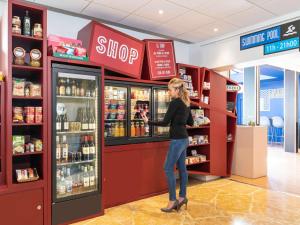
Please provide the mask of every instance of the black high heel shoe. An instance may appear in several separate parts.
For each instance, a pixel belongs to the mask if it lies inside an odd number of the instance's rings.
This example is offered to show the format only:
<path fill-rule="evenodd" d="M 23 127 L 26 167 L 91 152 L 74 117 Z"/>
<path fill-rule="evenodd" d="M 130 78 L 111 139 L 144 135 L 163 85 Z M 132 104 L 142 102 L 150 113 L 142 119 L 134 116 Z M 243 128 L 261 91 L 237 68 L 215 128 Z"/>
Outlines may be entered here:
<path fill-rule="evenodd" d="M 179 204 L 178 200 L 176 200 L 171 208 L 166 208 L 168 207 L 164 208 L 161 208 L 161 211 L 164 212 L 169 213 L 173 211 L 174 210 L 178 211 L 179 210 L 178 206 Z"/>
<path fill-rule="evenodd" d="M 185 198 L 180 202 L 178 202 L 178 210 L 180 210 L 180 208 L 184 205 L 185 205 L 185 209 L 187 209 L 187 206 L 188 200 L 189 199 Z"/>

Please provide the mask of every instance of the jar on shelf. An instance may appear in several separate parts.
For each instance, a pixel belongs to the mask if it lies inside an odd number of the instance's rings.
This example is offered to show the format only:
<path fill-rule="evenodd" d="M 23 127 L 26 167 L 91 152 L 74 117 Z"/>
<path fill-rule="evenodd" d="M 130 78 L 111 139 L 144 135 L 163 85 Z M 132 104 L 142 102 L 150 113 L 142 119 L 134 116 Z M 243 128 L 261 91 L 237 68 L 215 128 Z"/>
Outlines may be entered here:
<path fill-rule="evenodd" d="M 24 65 L 25 63 L 25 56 L 26 52 L 25 49 L 24 49 L 21 47 L 16 47 L 16 49 L 15 47 L 13 51 L 14 57 L 14 63 L 18 65 Z"/>
<path fill-rule="evenodd" d="M 19 34 L 20 36 L 21 32 L 21 27 L 17 25 L 13 25 L 12 29 L 12 33 L 17 34 Z"/>
<path fill-rule="evenodd" d="M 30 52 L 30 65 L 34 67 L 40 67 L 41 65 L 40 61 L 41 57 L 42 54 L 41 54 L 40 50 L 36 49 L 32 49 Z"/>
<path fill-rule="evenodd" d="M 43 36 L 43 32 L 41 24 L 37 23 L 35 23 L 34 26 L 33 31 L 32 33 L 33 37 L 42 38 Z"/>
<path fill-rule="evenodd" d="M 21 21 L 20 17 L 16 16 L 13 16 L 12 20 L 12 24 L 13 26 L 16 25 L 20 27 L 21 27 Z"/>

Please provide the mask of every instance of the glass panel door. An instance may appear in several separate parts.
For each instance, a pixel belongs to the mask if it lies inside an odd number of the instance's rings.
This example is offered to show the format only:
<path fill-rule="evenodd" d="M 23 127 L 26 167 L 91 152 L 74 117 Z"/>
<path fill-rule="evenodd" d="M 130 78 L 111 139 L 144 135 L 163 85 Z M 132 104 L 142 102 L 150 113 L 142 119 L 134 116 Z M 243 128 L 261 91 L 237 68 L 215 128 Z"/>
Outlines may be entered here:
<path fill-rule="evenodd" d="M 93 192 L 98 190 L 98 151 L 99 147 L 98 140 L 98 110 L 97 106 L 99 105 L 98 98 L 98 92 L 97 77 L 95 76 L 64 73 L 59 72 L 56 81 L 56 94 L 55 127 L 54 125 L 55 133 L 54 139 L 56 159 L 56 199 L 61 199 L 86 193 Z"/>
<path fill-rule="evenodd" d="M 159 121 L 163 120 L 164 116 L 167 111 L 170 101 L 170 99 L 169 94 L 167 89 L 154 89 L 154 117 L 154 121 Z M 154 137 L 155 136 L 167 136 L 169 133 L 169 127 L 153 126 Z"/>
<path fill-rule="evenodd" d="M 127 87 L 115 86 L 108 85 L 106 86 L 105 87 L 105 93 L 104 91 L 105 99 L 105 118 L 104 116 L 105 124 L 104 136 L 106 140 L 108 140 L 114 138 L 126 137 L 127 135 Z"/>
<path fill-rule="evenodd" d="M 139 137 L 149 137 L 150 135 L 150 130 L 148 125 L 144 123 L 142 118 L 141 113 L 145 113 L 149 119 L 150 117 L 151 119 L 151 88 L 145 87 L 132 87 L 131 90 L 130 97 L 131 101 L 130 110 L 130 137 L 136 138 Z"/>

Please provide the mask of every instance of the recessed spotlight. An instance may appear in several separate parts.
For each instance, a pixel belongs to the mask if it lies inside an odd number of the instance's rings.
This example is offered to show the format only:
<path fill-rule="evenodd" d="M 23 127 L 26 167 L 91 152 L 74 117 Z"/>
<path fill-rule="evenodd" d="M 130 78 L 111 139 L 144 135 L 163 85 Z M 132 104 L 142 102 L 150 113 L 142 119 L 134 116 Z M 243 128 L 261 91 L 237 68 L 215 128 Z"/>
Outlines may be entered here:
<path fill-rule="evenodd" d="M 214 28 L 213 30 L 214 32 L 218 32 L 220 30 L 218 28 Z"/>
<path fill-rule="evenodd" d="M 164 14 L 164 12 L 161 8 L 158 12 L 160 15 Z"/>

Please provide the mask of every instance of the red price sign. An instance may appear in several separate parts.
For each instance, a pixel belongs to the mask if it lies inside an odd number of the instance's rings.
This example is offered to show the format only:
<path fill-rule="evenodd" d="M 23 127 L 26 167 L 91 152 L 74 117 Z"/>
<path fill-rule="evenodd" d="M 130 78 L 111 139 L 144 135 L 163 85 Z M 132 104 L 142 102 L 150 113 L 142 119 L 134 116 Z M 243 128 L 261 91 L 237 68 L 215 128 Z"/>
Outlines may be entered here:
<path fill-rule="evenodd" d="M 150 79 L 154 80 L 165 79 L 170 79 L 174 77 L 176 77 L 176 69 L 175 56 L 173 44 L 173 41 L 169 40 L 146 40 L 146 46 L 148 62 L 150 77 Z"/>

